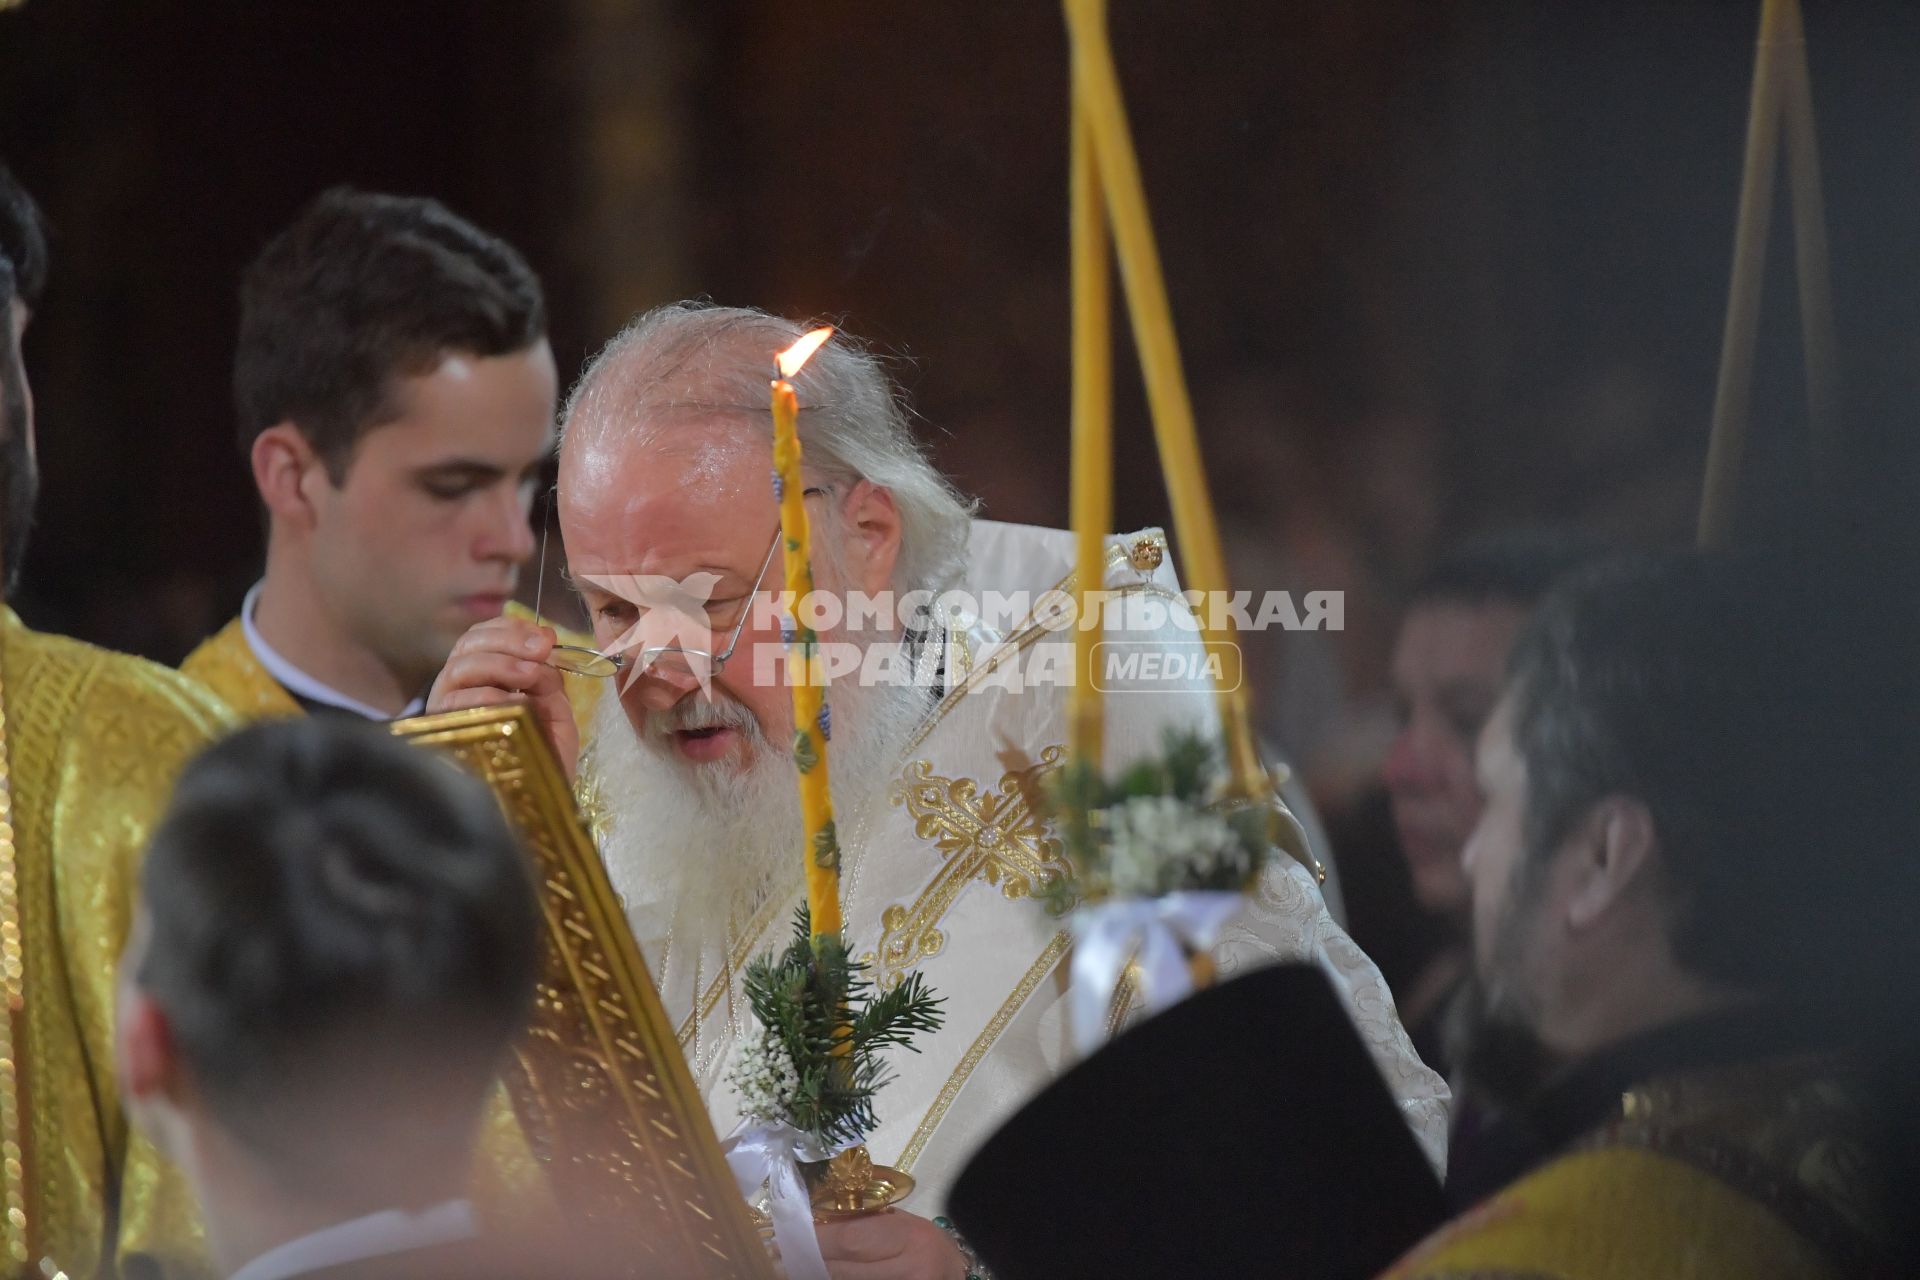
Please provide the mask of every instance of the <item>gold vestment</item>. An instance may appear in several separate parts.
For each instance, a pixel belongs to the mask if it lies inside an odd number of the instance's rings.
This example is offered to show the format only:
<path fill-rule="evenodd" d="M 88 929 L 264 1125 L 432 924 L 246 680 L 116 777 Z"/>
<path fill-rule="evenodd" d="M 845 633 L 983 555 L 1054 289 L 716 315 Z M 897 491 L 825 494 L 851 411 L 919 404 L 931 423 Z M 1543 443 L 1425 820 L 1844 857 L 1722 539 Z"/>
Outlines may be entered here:
<path fill-rule="evenodd" d="M 110 1250 L 121 1265 L 132 1255 L 151 1255 L 175 1275 L 209 1271 L 199 1217 L 186 1182 L 145 1139 L 132 1132 L 118 1101 L 112 1060 L 115 977 L 136 894 L 139 858 L 183 765 L 231 727 L 231 718 L 211 696 L 177 673 L 140 659 L 27 629 L 10 609 L 0 608 L 6 708 L 26 985 L 26 1081 L 32 1108 L 27 1122 L 37 1249 L 71 1276 L 94 1276 Z"/>
<path fill-rule="evenodd" d="M 1872 1149 L 1873 1117 L 1858 1083 L 1835 1055 L 1800 1053 L 1750 1063 L 1666 1074 L 1621 1093 L 1607 1119 L 1562 1153 L 1440 1230 L 1380 1280 L 1442 1280 L 1550 1276 L 1573 1280 L 1636 1280 L 1657 1275 L 1682 1280 L 1830 1280 L 1883 1274 L 1892 1231 Z"/>

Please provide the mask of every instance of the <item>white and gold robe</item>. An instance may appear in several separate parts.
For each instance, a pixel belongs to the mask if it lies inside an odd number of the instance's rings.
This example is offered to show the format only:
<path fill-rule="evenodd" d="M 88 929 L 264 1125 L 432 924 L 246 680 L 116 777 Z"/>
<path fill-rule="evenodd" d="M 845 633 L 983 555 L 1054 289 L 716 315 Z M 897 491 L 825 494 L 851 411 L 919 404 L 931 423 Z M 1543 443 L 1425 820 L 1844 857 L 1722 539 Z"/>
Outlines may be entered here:
<path fill-rule="evenodd" d="M 1030 811 L 1000 754 L 1011 745 L 1043 772 L 1060 766 L 1067 737 L 1066 683 L 1072 678 L 1071 632 L 1051 632 L 1032 619 L 1001 636 L 963 617 L 947 630 L 946 692 L 909 741 L 888 794 L 862 812 L 837 814 L 843 854 L 843 898 L 849 941 L 884 985 L 917 968 L 945 1003 L 944 1029 L 890 1060 L 896 1077 L 879 1096 L 880 1126 L 868 1143 L 876 1160 L 911 1172 L 919 1185 L 904 1207 L 926 1216 L 942 1211 L 947 1188 L 976 1146 L 1073 1059 L 1065 1002 L 1069 937 L 1034 895 L 1066 869 L 1060 845 Z M 1283 855 L 1214 953 L 1222 976 L 1282 959 L 1312 959 L 1330 974 L 1414 1133 L 1437 1167 L 1443 1164 L 1449 1094 L 1443 1081 L 1417 1059 L 1378 970 L 1330 918 L 1311 872 Z M 739 982 L 748 959 L 786 943 L 801 893 L 768 902 L 739 937 L 703 941 L 649 937 L 635 911 L 636 932 L 719 1133 L 728 1134 L 740 1119 L 726 1073 L 752 1019 Z M 1072 589 L 1073 536 L 1061 531 L 975 521 L 966 591 L 1044 592 Z M 1219 726 L 1211 685 L 1197 679 L 1106 698 L 1106 759 L 1111 769 L 1158 750 L 1167 725 Z M 1113 538 L 1106 587 L 1182 609 L 1162 535 L 1150 532 Z M 1196 636 L 1170 622 L 1158 631 L 1108 631 L 1111 640 L 1196 649 Z M 1024 688 L 1012 677 L 1049 658 L 1059 670 Z"/>

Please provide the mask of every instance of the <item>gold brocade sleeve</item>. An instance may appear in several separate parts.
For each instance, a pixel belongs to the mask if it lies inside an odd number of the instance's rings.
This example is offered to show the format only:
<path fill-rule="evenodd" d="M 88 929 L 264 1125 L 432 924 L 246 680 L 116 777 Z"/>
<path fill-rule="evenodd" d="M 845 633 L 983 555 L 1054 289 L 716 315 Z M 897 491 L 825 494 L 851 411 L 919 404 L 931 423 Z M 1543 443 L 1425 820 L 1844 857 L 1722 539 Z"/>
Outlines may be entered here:
<path fill-rule="evenodd" d="M 28 1011 L 26 1063 L 33 1105 L 31 1144 L 41 1252 L 71 1275 L 94 1275 L 104 1257 L 151 1256 L 168 1276 L 210 1273 L 197 1212 L 184 1179 L 143 1140 L 131 1133 L 117 1098 L 112 1053 L 115 976 L 136 896 L 138 861 L 180 770 L 193 755 L 232 727 L 226 708 L 191 681 L 154 664 L 24 628 L 9 612 L 4 617 L 8 724 L 20 858 Z"/>
<path fill-rule="evenodd" d="M 1683 1277 L 1687 1280 L 1837 1280 L 1847 1272 L 1778 1215 L 1721 1180 L 1683 1162 L 1644 1150 L 1616 1147 L 1576 1153 L 1553 1161 L 1441 1229 L 1379 1280 L 1443 1280 L 1578 1277 L 1582 1280 L 1639 1280 L 1652 1276 Z"/>

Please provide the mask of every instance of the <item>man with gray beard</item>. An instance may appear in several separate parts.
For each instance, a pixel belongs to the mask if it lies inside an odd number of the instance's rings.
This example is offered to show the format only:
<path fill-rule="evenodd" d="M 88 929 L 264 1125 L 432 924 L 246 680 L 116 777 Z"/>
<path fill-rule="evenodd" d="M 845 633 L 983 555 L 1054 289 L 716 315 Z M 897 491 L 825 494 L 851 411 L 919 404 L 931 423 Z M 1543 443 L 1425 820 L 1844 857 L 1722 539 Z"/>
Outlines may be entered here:
<path fill-rule="evenodd" d="M 902 1212 L 821 1227 L 822 1252 L 836 1277 L 958 1278 L 968 1271 L 961 1250 L 924 1216 L 940 1212 L 948 1183 L 977 1142 L 1072 1059 L 1066 1013 L 1068 937 L 1035 897 L 1067 871 L 1060 844 L 1022 796 L 1065 759 L 1070 650 L 1042 608 L 988 619 L 950 602 L 1072 589 L 1072 535 L 983 521 L 927 460 L 877 359 L 837 336 L 796 375 L 817 592 L 830 601 L 906 595 L 906 605 L 818 619 L 823 646 L 843 659 L 830 688 L 833 787 L 848 943 L 882 987 L 917 969 L 945 1000 L 946 1026 L 897 1061 L 870 1143 L 876 1158 L 912 1173 L 919 1185 Z M 583 745 L 555 668 L 598 656 L 557 652 L 552 632 L 509 617 L 478 624 L 457 646 L 429 701 L 432 711 L 526 700 L 589 795 L 605 859 L 717 1127 L 724 1133 L 740 1118 L 726 1072 L 752 1029 L 740 982 L 747 960 L 778 945 L 802 895 L 801 828 L 793 768 L 791 692 L 779 673 L 782 640 L 767 388 L 774 355 L 803 334 L 801 325 L 757 311 L 680 303 L 639 316 L 591 362 L 564 410 L 557 505 L 569 570 L 592 617 L 595 645 L 624 661 Z M 1317 960 L 1335 981 L 1415 1133 L 1438 1164 L 1444 1144 L 1446 1086 L 1415 1057 L 1376 970 L 1329 918 L 1311 873 L 1282 857 L 1214 952 L 1222 974 L 1284 958 Z M 1197 671 L 1179 678 L 1123 681 L 1107 697 L 1105 757 L 1112 768 L 1157 751 L 1171 725 L 1219 736 L 1210 681 Z M 1112 540 L 1104 588 L 1158 614 L 1126 631 L 1130 644 L 1194 646 L 1162 535 L 1149 531 Z"/>

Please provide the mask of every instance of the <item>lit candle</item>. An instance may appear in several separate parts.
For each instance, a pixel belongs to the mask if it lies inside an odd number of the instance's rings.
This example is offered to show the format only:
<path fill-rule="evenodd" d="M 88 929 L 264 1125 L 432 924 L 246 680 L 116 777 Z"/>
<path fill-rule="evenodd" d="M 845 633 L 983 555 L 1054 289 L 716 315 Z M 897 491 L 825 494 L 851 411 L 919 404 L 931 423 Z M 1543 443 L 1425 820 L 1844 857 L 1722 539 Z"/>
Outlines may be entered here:
<path fill-rule="evenodd" d="M 829 715 L 825 701 L 825 669 L 815 633 L 806 624 L 800 605 L 813 591 L 808 514 L 805 507 L 801 446 L 797 430 L 798 397 L 790 381 L 816 350 L 834 334 L 831 326 L 811 331 L 775 358 L 779 375 L 772 384 L 774 487 L 779 513 L 786 588 L 794 621 L 787 657 L 795 726 L 792 748 L 797 770 L 803 821 L 807 900 L 814 937 L 838 934 L 842 928 L 839 883 L 840 852 L 834 822 L 828 770 Z"/>
<path fill-rule="evenodd" d="M 1071 522 L 1077 538 L 1076 576 L 1079 624 L 1075 633 L 1076 676 L 1070 704 L 1071 747 L 1074 758 L 1099 769 L 1103 743 L 1103 706 L 1092 663 L 1100 631 L 1090 626 L 1089 607 L 1104 583 L 1105 548 L 1112 521 L 1110 269 L 1098 167 L 1080 93 L 1073 93 L 1070 177 L 1073 359 L 1071 449 Z"/>
<path fill-rule="evenodd" d="M 1103 0 L 1063 0 L 1072 46 L 1072 72 L 1077 120 L 1083 120 L 1105 199 L 1123 280 L 1188 586 L 1212 601 L 1227 589 L 1224 555 L 1199 452 L 1193 414 L 1179 358 L 1163 276 L 1147 210 L 1137 158 L 1133 152 L 1106 29 Z M 1200 617 L 1205 644 L 1219 665 L 1218 700 L 1233 790 L 1247 798 L 1270 796 L 1271 785 L 1255 746 L 1241 683 L 1241 665 L 1230 619 L 1222 616 L 1216 626 L 1211 607 Z"/>

